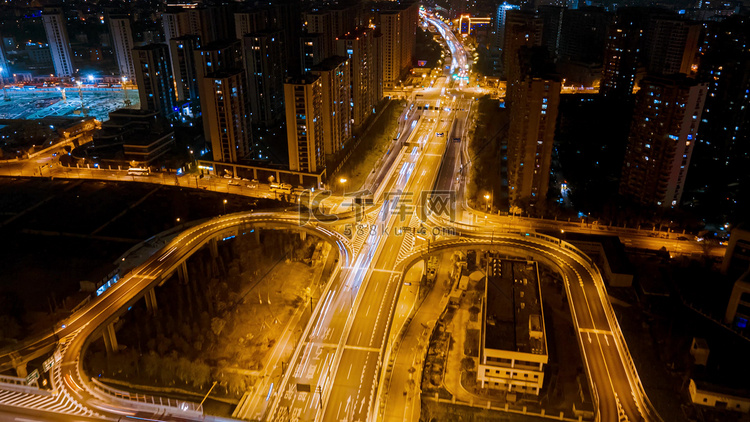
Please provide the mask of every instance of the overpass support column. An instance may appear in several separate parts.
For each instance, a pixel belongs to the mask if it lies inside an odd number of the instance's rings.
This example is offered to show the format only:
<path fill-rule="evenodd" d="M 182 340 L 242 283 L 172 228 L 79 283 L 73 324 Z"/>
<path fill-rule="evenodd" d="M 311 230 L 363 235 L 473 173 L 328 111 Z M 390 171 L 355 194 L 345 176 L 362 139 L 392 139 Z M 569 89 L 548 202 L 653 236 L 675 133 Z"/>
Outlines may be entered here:
<path fill-rule="evenodd" d="M 15 365 L 16 376 L 20 378 L 25 378 L 28 376 L 27 365 L 26 363 L 22 363 L 18 365 Z"/>
<path fill-rule="evenodd" d="M 304 241 L 306 240 L 307 232 L 303 231 L 300 231 L 299 237 L 300 235 L 300 240 Z"/>
<path fill-rule="evenodd" d="M 180 283 L 184 285 L 188 283 L 189 281 L 188 271 L 186 261 L 183 261 L 179 266 L 177 269 L 178 277 Z"/>
<path fill-rule="evenodd" d="M 148 312 L 152 314 L 155 313 L 158 308 L 157 303 L 155 292 L 155 288 L 152 288 L 146 292 L 145 297 L 146 305 Z"/>
<path fill-rule="evenodd" d="M 256 244 L 260 244 L 260 228 L 256 227 L 253 234 L 254 234 L 254 240 Z"/>
<path fill-rule="evenodd" d="M 105 329 L 103 333 L 103 339 L 105 344 L 105 348 L 108 354 L 115 353 L 118 351 L 118 345 L 116 337 L 116 333 L 114 327 L 114 321 L 113 323 L 108 324 Z"/>
<path fill-rule="evenodd" d="M 218 246 L 216 238 L 212 238 L 209 242 L 209 246 L 211 257 L 214 259 L 218 258 Z"/>

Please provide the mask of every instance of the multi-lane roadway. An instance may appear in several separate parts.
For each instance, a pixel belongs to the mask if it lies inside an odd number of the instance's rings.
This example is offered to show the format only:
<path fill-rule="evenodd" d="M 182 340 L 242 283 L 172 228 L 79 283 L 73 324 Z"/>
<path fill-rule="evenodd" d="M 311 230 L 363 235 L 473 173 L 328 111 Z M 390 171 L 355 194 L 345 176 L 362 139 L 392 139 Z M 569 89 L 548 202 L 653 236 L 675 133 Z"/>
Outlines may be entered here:
<path fill-rule="evenodd" d="M 420 221 L 416 213 L 421 195 L 435 185 L 436 172 L 452 140 L 450 134 L 456 118 L 463 124 L 471 100 L 461 95 L 462 79 L 450 76 L 438 80 L 419 100 L 422 104 L 441 105 L 421 112 L 411 134 L 385 174 L 380 196 L 350 242 L 335 231 L 317 225 L 308 228 L 337 246 L 340 254 L 340 275 L 316 306 L 316 311 L 280 385 L 270 388 L 268 412 L 259 416 L 271 420 L 366 420 L 372 418 L 380 378 L 382 361 L 401 275 L 395 268 L 422 246 L 412 230 L 425 225 L 449 225 L 451 221 Z M 641 388 L 615 319 L 610 310 L 600 277 L 586 259 L 558 241 L 537 236 L 498 235 L 491 238 L 497 245 L 531 252 L 561 268 L 565 277 L 588 374 L 598 401 L 601 420 L 617 420 L 618 413 L 624 413 L 631 421 L 656 419 Z M 60 382 L 58 387 L 71 403 L 89 407 L 99 415 L 135 414 L 122 403 L 109 403 L 80 372 L 79 357 L 87 342 L 198 248 L 223 233 L 254 223 L 297 225 L 298 217 L 282 213 L 256 213 L 224 216 L 187 230 L 95 301 L 55 327 L 54 332 L 25 343 L 19 353 L 23 354 L 47 346 L 57 338 L 64 339 L 64 352 L 56 373 Z M 466 55 L 457 39 L 440 20 L 424 16 L 445 37 L 452 54 L 451 75 L 468 72 Z M 465 234 L 476 237 L 474 241 L 486 244 L 489 229 L 503 230 L 493 218 L 485 230 L 474 227 Z M 434 246 L 454 246 L 449 241 Z"/>

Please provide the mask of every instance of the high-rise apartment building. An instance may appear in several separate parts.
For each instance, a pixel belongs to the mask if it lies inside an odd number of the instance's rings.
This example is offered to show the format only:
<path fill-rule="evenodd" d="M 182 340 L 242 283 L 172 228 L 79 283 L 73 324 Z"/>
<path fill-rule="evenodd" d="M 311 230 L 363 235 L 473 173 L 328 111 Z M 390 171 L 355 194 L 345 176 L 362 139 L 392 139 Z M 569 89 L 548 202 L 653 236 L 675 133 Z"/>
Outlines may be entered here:
<path fill-rule="evenodd" d="M 325 155 L 331 155 L 337 153 L 343 148 L 352 135 L 351 109 L 350 105 L 352 88 L 350 80 L 350 58 L 338 56 L 332 56 L 313 68 L 311 73 L 320 77 L 322 93 L 322 126 Z"/>
<path fill-rule="evenodd" d="M 271 24 L 269 28 L 281 29 L 284 33 L 284 43 L 286 50 L 284 57 L 287 63 L 285 75 L 298 75 L 302 73 L 301 68 L 301 63 L 294 58 L 301 57 L 299 41 L 302 27 L 300 6 L 300 0 L 280 0 L 273 2 L 269 15 Z"/>
<path fill-rule="evenodd" d="M 541 18 L 532 12 L 517 10 L 509 10 L 506 15 L 505 33 L 503 55 L 503 69 L 507 82 L 507 88 L 506 101 L 510 106 L 515 100 L 514 87 L 520 83 L 522 75 L 519 55 L 523 47 L 530 47 L 541 46 L 542 42 L 543 28 L 543 22 Z"/>
<path fill-rule="evenodd" d="M 310 173 L 319 173 L 325 169 L 325 151 L 322 122 L 322 83 L 320 77 L 310 74 L 306 74 L 298 78 L 289 78 L 284 85 L 289 166 L 291 170 Z"/>
<path fill-rule="evenodd" d="M 165 38 L 165 42 L 168 46 L 170 51 L 170 57 L 173 59 L 180 55 L 173 50 L 172 39 L 190 35 L 197 37 L 197 45 L 206 45 L 211 43 L 218 39 L 222 30 L 218 30 L 217 27 L 222 25 L 221 19 L 222 15 L 214 8 L 202 7 L 195 7 L 168 5 L 167 9 L 162 15 L 162 22 Z M 176 72 L 179 67 L 178 63 L 172 62 L 172 69 Z M 181 76 L 176 73 L 174 75 L 175 80 L 179 81 Z M 199 88 L 202 85 L 198 83 Z"/>
<path fill-rule="evenodd" d="M 750 51 L 747 47 L 750 43 L 750 17 L 735 15 L 723 21 L 707 25 L 705 49 L 699 67 L 698 79 L 708 83 L 708 92 L 696 147 L 696 153 L 691 162 L 691 175 L 688 182 L 692 189 L 712 193 L 717 198 L 731 198 L 727 202 L 732 206 L 741 193 L 738 189 L 750 180 L 748 169 L 750 165 Z"/>
<path fill-rule="evenodd" d="M 134 46 L 130 20 L 129 16 L 117 15 L 111 15 L 109 18 L 110 32 L 120 75 L 132 82 L 135 78 L 135 68 L 132 55 L 132 50 Z"/>
<path fill-rule="evenodd" d="M 223 34 L 227 31 L 224 27 L 226 10 L 215 7 L 189 7 L 169 6 L 166 11 L 162 14 L 162 23 L 165 37 L 165 41 L 168 45 L 172 38 L 180 37 L 186 35 L 194 35 L 198 37 L 201 44 L 208 44 L 223 38 Z"/>
<path fill-rule="evenodd" d="M 502 53 L 504 46 L 505 32 L 505 28 L 507 13 L 510 10 L 519 10 L 520 6 L 509 3 L 505 1 L 497 7 L 493 23 L 494 29 L 494 35 L 493 44 L 491 50 L 491 57 L 493 64 L 493 71 L 499 75 L 503 70 Z"/>
<path fill-rule="evenodd" d="M 199 83 L 200 98 L 205 138 L 210 141 L 215 161 L 234 162 L 251 156 L 252 152 L 250 113 L 248 106 L 249 97 L 245 72 L 243 66 L 241 41 L 237 40 L 223 40 L 204 45 L 195 53 L 196 63 L 196 73 Z"/>
<path fill-rule="evenodd" d="M 383 85 L 387 88 L 392 88 L 398 84 L 411 67 L 415 57 L 416 39 L 416 30 L 418 22 L 418 3 L 406 3 L 398 4 L 394 3 L 391 8 L 378 11 L 379 29 L 383 36 L 382 49 Z"/>
<path fill-rule="evenodd" d="M 646 15 L 641 9 L 633 8 L 623 8 L 618 10 L 613 22 L 608 31 L 603 60 L 603 72 L 600 84 L 600 91 L 603 95 L 623 98 L 631 95 L 635 83 L 642 45 L 642 38 L 646 23 Z"/>
<path fill-rule="evenodd" d="M 649 73 L 666 75 L 681 73 L 691 76 L 696 74 L 698 69 L 698 48 L 703 26 L 699 23 L 687 21 L 676 17 L 661 17 L 657 15 L 650 18 L 643 39 L 643 50 L 642 59 L 646 68 Z"/>
<path fill-rule="evenodd" d="M 359 5 L 335 5 L 328 8 L 328 10 L 331 16 L 331 24 L 332 32 L 335 37 L 354 31 L 359 26 L 367 26 L 361 21 L 361 13 L 359 13 Z"/>
<path fill-rule="evenodd" d="M 551 160 L 561 87 L 561 77 L 553 73 L 544 65 L 538 66 L 539 61 L 532 58 L 532 49 L 524 47 L 519 53 L 522 75 L 515 89 L 516 97 L 510 111 L 508 150 L 507 154 L 509 199 L 511 204 L 518 204 L 528 200 L 532 204 L 546 199 L 549 182 Z"/>
<path fill-rule="evenodd" d="M 201 42 L 208 43 L 215 40 L 213 25 L 213 16 L 212 9 L 204 7 L 195 8 L 169 7 L 162 15 L 162 21 L 166 43 L 173 38 L 185 35 L 195 35 L 201 38 Z"/>
<path fill-rule="evenodd" d="M 601 8 L 597 7 L 583 7 L 579 9 L 566 9 L 563 14 L 563 22 L 560 40 L 559 57 L 564 60 L 589 64 L 601 64 L 603 60 L 603 54 L 607 37 L 607 29 L 611 22 L 611 15 Z"/>
<path fill-rule="evenodd" d="M 638 203 L 649 206 L 675 207 L 679 205 L 689 167 L 691 156 L 697 141 L 697 135 L 707 91 L 707 84 L 697 82 L 680 74 L 669 76 L 648 76 L 640 81 L 634 109 L 620 183 L 620 193 Z"/>
<path fill-rule="evenodd" d="M 318 11 L 308 12 L 305 15 L 305 26 L 307 34 L 321 34 L 323 59 L 335 54 L 335 46 L 336 36 L 341 35 L 334 33 L 331 21 L 331 14 L 325 10 L 316 10 Z"/>
<path fill-rule="evenodd" d="M 165 41 L 168 43 L 173 38 L 179 37 L 183 35 L 187 35 L 192 34 L 192 29 L 190 25 L 187 13 L 181 9 L 171 9 L 162 13 L 162 20 L 163 30 L 165 37 Z"/>
<path fill-rule="evenodd" d="M 2 78 L 7 77 L 10 73 L 10 71 L 7 64 L 5 56 L 5 47 L 1 42 L 0 44 L 0 78 Z"/>
<path fill-rule="evenodd" d="M 202 45 L 195 53 L 195 63 L 196 73 L 199 83 L 199 96 L 202 102 L 202 89 L 206 86 L 202 83 L 202 79 L 215 72 L 229 72 L 245 68 L 242 59 L 242 49 L 240 40 L 224 40 Z"/>
<path fill-rule="evenodd" d="M 380 88 L 380 82 L 378 70 L 379 55 L 377 53 L 379 48 L 378 43 L 379 39 L 371 28 L 360 28 L 353 32 L 338 38 L 338 55 L 349 58 L 351 63 L 351 73 L 352 97 L 350 105 L 352 109 L 352 123 L 355 128 L 360 127 L 373 111 L 374 107 L 382 97 L 382 88 Z"/>
<path fill-rule="evenodd" d="M 199 37 L 192 35 L 186 35 L 173 38 L 169 41 L 170 45 L 171 62 L 173 67 L 173 73 L 175 80 L 177 99 L 181 102 L 199 99 L 199 86 L 198 77 L 196 73 L 195 52 L 200 48 Z M 195 104 L 196 107 L 200 104 Z"/>
<path fill-rule="evenodd" d="M 265 9 L 256 9 L 247 11 L 234 13 L 235 25 L 235 35 L 237 39 L 242 39 L 245 35 L 265 30 L 268 26 L 269 21 L 268 11 Z"/>
<path fill-rule="evenodd" d="M 543 23 L 543 27 L 541 45 L 545 46 L 553 59 L 559 55 L 563 24 L 563 14 L 566 9 L 560 6 L 552 5 L 543 5 L 537 8 L 537 14 L 541 19 Z"/>
<path fill-rule="evenodd" d="M 42 18 L 51 53 L 55 71 L 55 76 L 60 77 L 69 77 L 75 75 L 75 69 L 71 60 L 72 56 L 66 25 L 66 21 L 62 9 L 58 7 L 48 7 L 43 9 Z"/>
<path fill-rule="evenodd" d="M 173 75 L 170 65 L 169 55 L 167 46 L 163 44 L 150 44 L 133 48 L 132 53 L 134 59 L 136 79 L 140 101 L 141 110 L 160 112 L 162 116 L 169 117 L 174 111 L 176 100 Z"/>
<path fill-rule="evenodd" d="M 284 75 L 284 59 L 283 31 L 277 30 L 266 30 L 254 33 L 246 34 L 243 38 L 243 45 L 245 69 L 248 81 L 249 105 L 253 123 L 267 126 L 275 123 L 283 119 Z"/>
<path fill-rule="evenodd" d="M 203 121 L 208 130 L 214 161 L 229 162 L 234 163 L 251 156 L 251 129 L 249 119 L 249 113 L 246 106 L 247 98 L 244 70 L 213 71 L 202 80 L 204 97 L 201 97 Z"/>
<path fill-rule="evenodd" d="M 301 50 L 301 59 L 302 69 L 304 73 L 309 72 L 310 69 L 324 60 L 325 56 L 324 47 L 326 41 L 324 35 L 319 33 L 315 33 L 313 34 L 303 34 L 300 38 Z"/>

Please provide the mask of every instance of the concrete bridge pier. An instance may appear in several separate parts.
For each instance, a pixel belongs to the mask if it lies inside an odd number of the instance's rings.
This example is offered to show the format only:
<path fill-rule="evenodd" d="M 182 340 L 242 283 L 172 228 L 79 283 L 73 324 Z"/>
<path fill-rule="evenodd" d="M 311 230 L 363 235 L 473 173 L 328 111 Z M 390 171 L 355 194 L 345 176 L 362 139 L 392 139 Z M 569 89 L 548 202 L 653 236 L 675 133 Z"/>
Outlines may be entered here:
<path fill-rule="evenodd" d="M 27 361 L 22 361 L 19 354 L 15 352 L 11 352 L 9 356 L 10 358 L 11 364 L 14 368 L 18 377 L 24 378 L 28 375 L 27 366 Z"/>
<path fill-rule="evenodd" d="M 253 234 L 254 236 L 254 241 L 256 244 L 260 244 L 260 228 L 255 227 Z"/>
<path fill-rule="evenodd" d="M 15 365 L 16 376 L 20 378 L 25 378 L 28 376 L 27 365 L 26 363 L 20 363 L 22 364 Z"/>
<path fill-rule="evenodd" d="M 153 289 L 148 290 L 145 295 L 146 306 L 149 313 L 154 314 L 157 310 L 158 309 L 156 296 L 155 293 L 155 288 L 151 288 Z M 116 344 L 116 339 L 115 342 Z"/>
<path fill-rule="evenodd" d="M 301 241 L 305 241 L 307 236 L 307 232 L 303 231 L 300 231 L 299 236 Z"/>
<path fill-rule="evenodd" d="M 215 274 L 219 274 L 218 258 L 219 259 L 218 247 L 218 243 L 216 238 L 212 238 L 208 244 L 210 252 L 211 258 L 211 267 Z"/>
<path fill-rule="evenodd" d="M 177 269 L 178 277 L 180 284 L 186 284 L 189 282 L 189 278 L 187 266 L 186 261 L 183 261 L 179 266 Z"/>
<path fill-rule="evenodd" d="M 103 338 L 105 345 L 106 352 L 109 354 L 116 353 L 119 348 L 116 337 L 116 334 L 114 326 L 115 321 L 107 325 L 103 333 Z"/>

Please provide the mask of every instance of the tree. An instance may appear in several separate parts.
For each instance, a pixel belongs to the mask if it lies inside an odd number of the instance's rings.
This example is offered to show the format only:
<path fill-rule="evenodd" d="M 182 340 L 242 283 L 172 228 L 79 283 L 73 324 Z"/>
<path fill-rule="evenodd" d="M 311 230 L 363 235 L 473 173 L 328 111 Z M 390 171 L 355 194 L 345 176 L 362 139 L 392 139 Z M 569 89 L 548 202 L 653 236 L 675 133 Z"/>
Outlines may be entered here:
<path fill-rule="evenodd" d="M 189 384 L 194 378 L 195 373 L 194 368 L 192 362 L 188 359 L 183 356 L 177 359 L 176 368 L 176 372 L 177 378 L 187 384 Z"/>
<path fill-rule="evenodd" d="M 198 360 L 193 363 L 192 383 L 195 388 L 201 388 L 209 382 L 211 378 L 211 368 L 205 363 L 199 360 Z"/>
<path fill-rule="evenodd" d="M 175 379 L 175 374 L 177 369 L 178 361 L 176 352 L 169 355 L 162 358 L 161 363 L 159 377 L 162 384 L 166 385 L 170 385 L 174 383 Z"/>
<path fill-rule="evenodd" d="M 234 373 L 227 373 L 227 389 L 230 394 L 239 395 L 245 391 L 246 385 L 244 377 L 240 374 Z"/>
<path fill-rule="evenodd" d="M 161 362 L 161 358 L 153 350 L 151 352 L 143 356 L 143 364 L 144 372 L 147 377 L 151 379 L 155 379 L 160 372 Z"/>
<path fill-rule="evenodd" d="M 217 337 L 220 336 L 221 332 L 225 326 L 227 322 L 223 319 L 218 317 L 215 317 L 211 319 L 211 329 L 212 331 Z"/>

